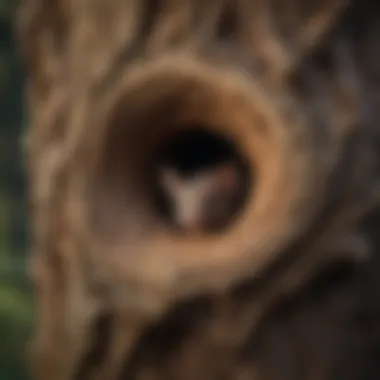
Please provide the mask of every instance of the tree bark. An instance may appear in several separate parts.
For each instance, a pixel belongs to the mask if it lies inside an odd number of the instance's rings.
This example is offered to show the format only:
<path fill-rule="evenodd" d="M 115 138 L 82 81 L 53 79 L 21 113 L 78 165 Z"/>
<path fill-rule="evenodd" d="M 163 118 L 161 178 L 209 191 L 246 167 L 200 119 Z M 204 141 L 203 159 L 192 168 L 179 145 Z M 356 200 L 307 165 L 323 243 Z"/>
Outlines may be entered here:
<path fill-rule="evenodd" d="M 379 241 L 376 231 L 379 226 L 379 105 L 378 87 L 380 6 L 376 2 L 335 0 L 321 1 L 175 0 L 86 0 L 64 1 L 24 0 L 20 8 L 16 25 L 28 77 L 27 98 L 31 123 L 25 142 L 34 243 L 31 270 L 35 286 L 37 322 L 30 363 L 37 380 L 206 379 L 272 380 L 297 379 L 380 379 L 380 366 L 376 364 L 380 350 Z M 194 169 L 231 156 L 244 166 L 245 196 L 238 214 L 226 229 L 215 234 L 181 235 L 172 224 L 157 181 L 157 172 L 163 156 L 172 163 Z"/>

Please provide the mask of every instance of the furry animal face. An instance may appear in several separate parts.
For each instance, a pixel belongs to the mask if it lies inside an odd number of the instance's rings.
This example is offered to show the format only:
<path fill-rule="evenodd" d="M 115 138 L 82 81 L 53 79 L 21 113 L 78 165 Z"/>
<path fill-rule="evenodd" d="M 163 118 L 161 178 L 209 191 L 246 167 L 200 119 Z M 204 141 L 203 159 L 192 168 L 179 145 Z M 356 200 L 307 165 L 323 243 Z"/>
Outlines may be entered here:
<path fill-rule="evenodd" d="M 198 172 L 186 178 L 174 168 L 164 167 L 161 170 L 161 182 L 163 187 L 172 203 L 174 221 L 182 230 L 196 231 L 211 228 L 216 228 L 228 220 L 233 214 L 239 190 L 239 178 L 237 168 L 231 163 L 227 163 L 214 168 Z"/>

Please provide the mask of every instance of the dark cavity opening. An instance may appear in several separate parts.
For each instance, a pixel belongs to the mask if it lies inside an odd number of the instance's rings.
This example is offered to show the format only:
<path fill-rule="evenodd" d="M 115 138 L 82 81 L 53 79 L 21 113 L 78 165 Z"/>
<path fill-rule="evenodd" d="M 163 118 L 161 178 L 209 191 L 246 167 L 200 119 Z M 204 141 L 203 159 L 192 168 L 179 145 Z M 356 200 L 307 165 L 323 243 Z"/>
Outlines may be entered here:
<path fill-rule="evenodd" d="M 252 181 L 249 177 L 248 164 L 232 141 L 220 134 L 200 128 L 189 127 L 173 134 L 161 144 L 158 150 L 154 165 L 155 183 L 157 198 L 157 209 L 170 225 L 184 232 L 216 232 L 229 226 L 243 207 Z M 168 168 L 175 177 L 173 188 L 167 187 L 163 178 L 163 173 L 168 173 Z M 182 208 L 187 211 L 181 213 Z M 196 185 L 200 183 L 207 185 Z"/>

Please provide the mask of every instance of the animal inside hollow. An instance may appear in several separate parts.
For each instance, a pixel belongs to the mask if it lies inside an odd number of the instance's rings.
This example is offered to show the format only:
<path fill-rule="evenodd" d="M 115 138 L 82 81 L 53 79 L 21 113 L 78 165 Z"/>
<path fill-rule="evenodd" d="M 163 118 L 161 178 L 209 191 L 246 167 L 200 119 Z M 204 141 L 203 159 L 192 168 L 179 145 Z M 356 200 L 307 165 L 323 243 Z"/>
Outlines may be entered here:
<path fill-rule="evenodd" d="M 219 230 L 227 226 L 238 210 L 242 199 L 243 191 L 243 177 L 238 165 L 233 162 L 227 162 L 208 168 L 199 169 L 191 174 L 182 172 L 178 169 L 171 166 L 164 166 L 159 169 L 159 182 L 169 203 L 170 213 L 170 218 L 176 227 L 185 232 L 207 232 Z"/>

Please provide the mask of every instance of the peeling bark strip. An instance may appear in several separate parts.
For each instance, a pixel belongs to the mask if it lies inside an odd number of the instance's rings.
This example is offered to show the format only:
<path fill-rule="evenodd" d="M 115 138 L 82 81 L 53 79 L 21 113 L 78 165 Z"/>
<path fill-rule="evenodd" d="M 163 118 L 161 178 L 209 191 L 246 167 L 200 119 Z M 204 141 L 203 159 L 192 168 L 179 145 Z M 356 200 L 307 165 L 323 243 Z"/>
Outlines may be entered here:
<path fill-rule="evenodd" d="M 37 320 L 31 364 L 35 380 L 217 380 L 345 380 L 380 379 L 380 260 L 379 167 L 380 115 L 379 76 L 380 6 L 377 1 L 235 0 L 22 0 L 16 26 L 28 76 L 27 101 L 31 117 L 26 147 L 34 243 L 31 272 L 36 288 Z M 182 233 L 174 227 L 171 200 L 162 190 L 158 173 L 168 165 L 185 178 L 194 178 L 205 169 L 212 171 L 224 162 L 237 162 L 240 200 L 223 230 Z M 208 186 L 208 209 L 218 206 L 218 189 Z"/>

